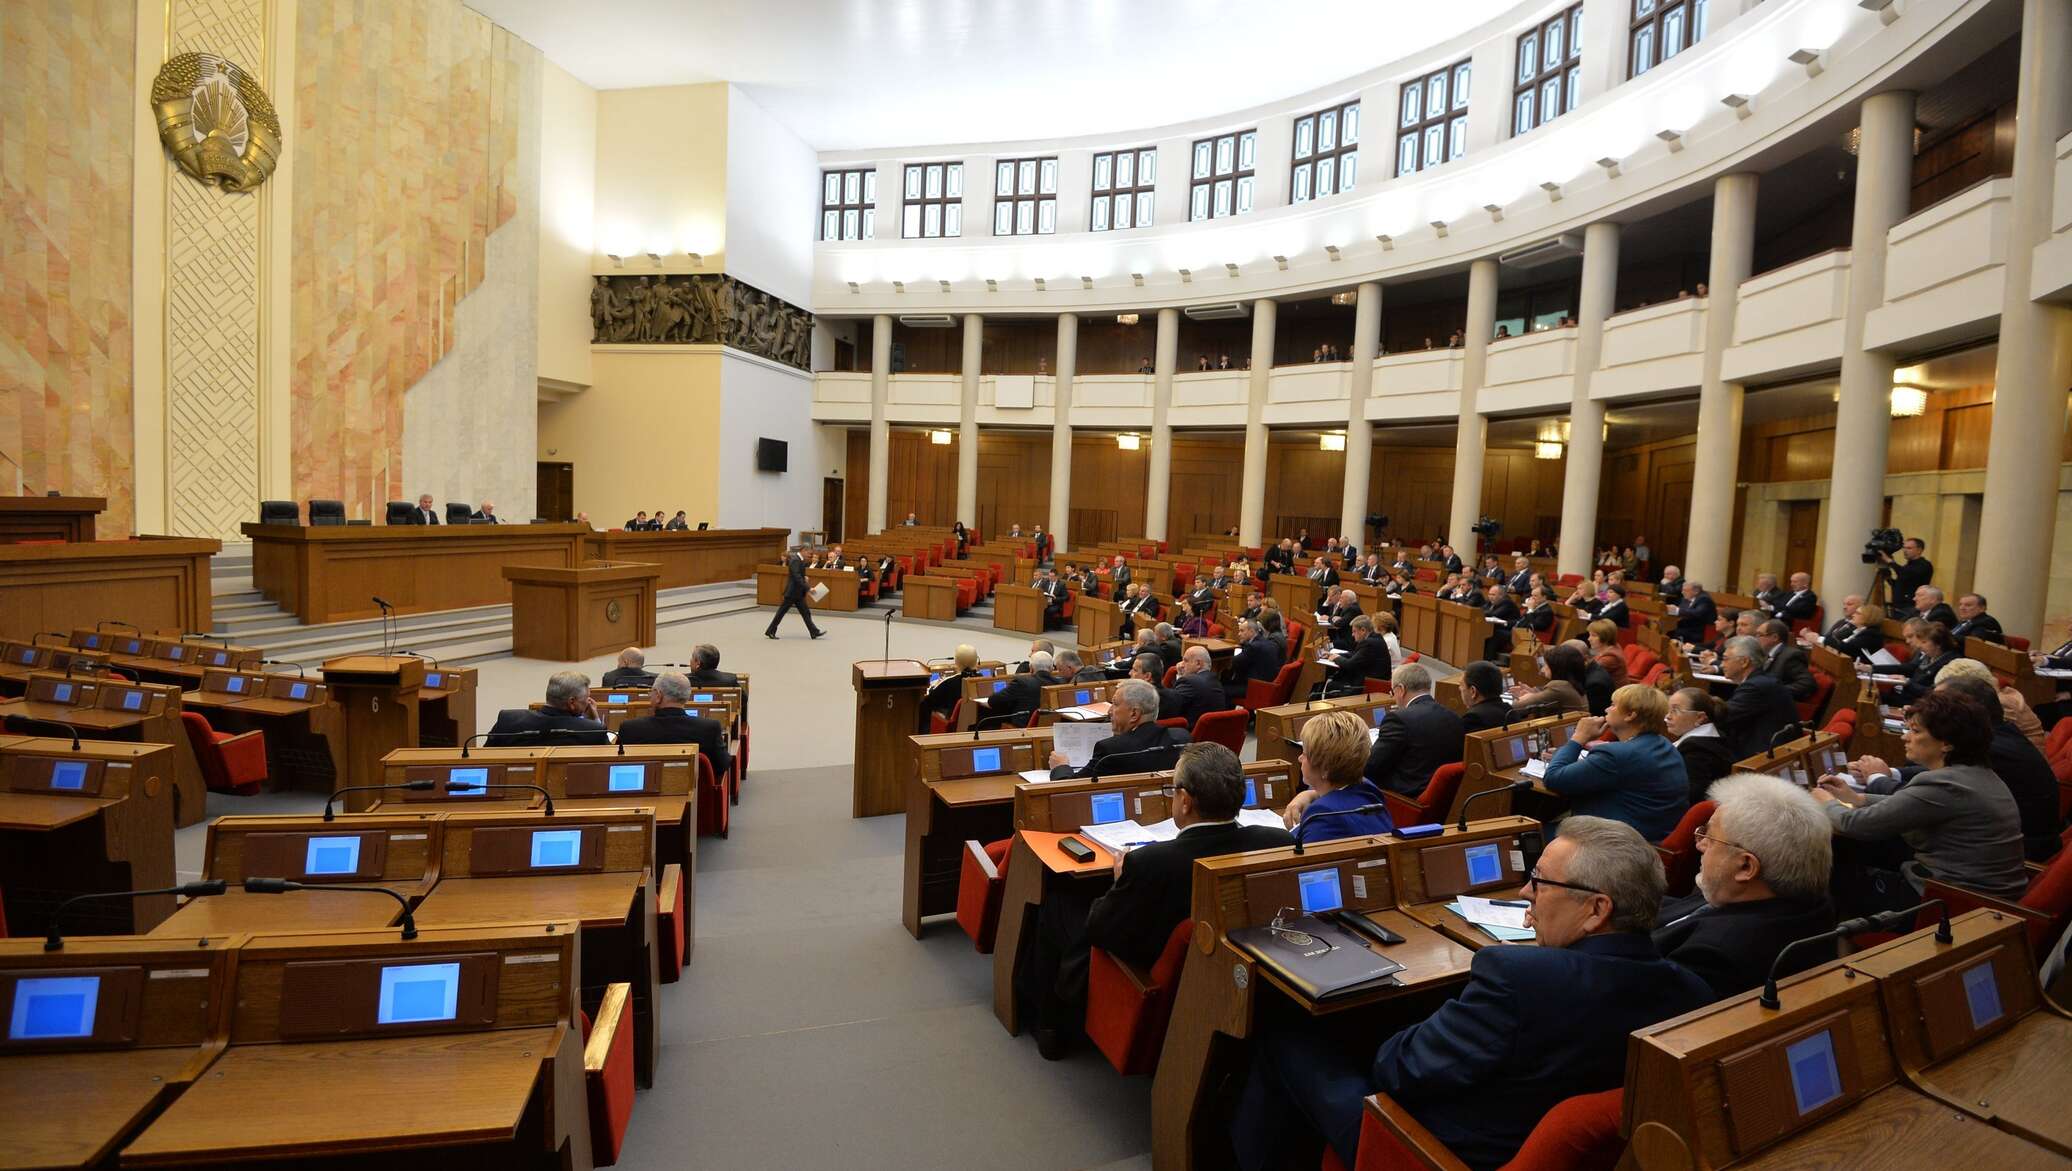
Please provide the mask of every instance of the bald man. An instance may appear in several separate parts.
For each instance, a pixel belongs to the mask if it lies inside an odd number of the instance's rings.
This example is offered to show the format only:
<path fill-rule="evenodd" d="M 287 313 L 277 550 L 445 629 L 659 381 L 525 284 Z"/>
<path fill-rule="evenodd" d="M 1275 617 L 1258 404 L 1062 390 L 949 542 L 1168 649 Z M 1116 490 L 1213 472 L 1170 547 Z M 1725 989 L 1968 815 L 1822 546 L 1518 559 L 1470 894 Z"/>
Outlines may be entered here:
<path fill-rule="evenodd" d="M 1213 670 L 1209 653 L 1203 646 L 1188 646 L 1183 652 L 1176 670 L 1174 685 L 1162 695 L 1161 717 L 1183 716 L 1191 729 L 1202 715 L 1231 708 L 1231 704 Z"/>

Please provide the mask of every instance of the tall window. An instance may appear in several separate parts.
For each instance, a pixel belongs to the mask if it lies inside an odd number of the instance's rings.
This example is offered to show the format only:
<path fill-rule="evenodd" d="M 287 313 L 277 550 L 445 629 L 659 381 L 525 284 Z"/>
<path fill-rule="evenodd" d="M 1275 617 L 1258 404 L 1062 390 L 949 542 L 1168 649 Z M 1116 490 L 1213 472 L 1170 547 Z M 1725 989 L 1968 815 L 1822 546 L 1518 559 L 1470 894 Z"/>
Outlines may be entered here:
<path fill-rule="evenodd" d="M 1199 221 L 1246 213 L 1253 209 L 1256 156 L 1256 130 L 1245 130 L 1198 141 L 1193 144 L 1190 195 L 1190 221 Z"/>
<path fill-rule="evenodd" d="M 1582 4 L 1577 4 L 1520 37 L 1517 43 L 1514 94 L 1513 135 L 1523 134 L 1574 109 L 1580 99 L 1580 79 Z"/>
<path fill-rule="evenodd" d="M 996 236 L 1055 233 L 1058 162 L 1057 157 L 997 160 L 994 214 L 994 232 Z"/>
<path fill-rule="evenodd" d="M 827 170 L 823 174 L 823 193 L 820 238 L 825 241 L 864 240 L 874 239 L 876 190 L 876 169 Z"/>
<path fill-rule="evenodd" d="M 1396 174 L 1402 176 L 1465 156 L 1467 121 L 1470 94 L 1471 62 L 1463 61 L 1407 83 L 1401 89 Z"/>
<path fill-rule="evenodd" d="M 1117 230 L 1150 226 L 1153 220 L 1157 159 L 1156 148 L 1148 148 L 1097 153 L 1093 157 L 1091 231 Z"/>
<path fill-rule="evenodd" d="M 1294 123 L 1293 161 L 1290 195 L 1291 202 L 1300 202 L 1352 190 L 1357 175 L 1360 105 L 1355 101 L 1340 106 L 1300 117 Z"/>
<path fill-rule="evenodd" d="M 1632 0 L 1632 16 L 1629 37 L 1629 77 L 1638 77 L 1656 65 L 1664 63 L 1702 38 L 1706 30 L 1709 0 Z"/>
<path fill-rule="evenodd" d="M 961 237 L 963 182 L 961 162 L 906 165 L 904 169 L 904 199 L 902 211 L 902 237 L 907 238 Z"/>

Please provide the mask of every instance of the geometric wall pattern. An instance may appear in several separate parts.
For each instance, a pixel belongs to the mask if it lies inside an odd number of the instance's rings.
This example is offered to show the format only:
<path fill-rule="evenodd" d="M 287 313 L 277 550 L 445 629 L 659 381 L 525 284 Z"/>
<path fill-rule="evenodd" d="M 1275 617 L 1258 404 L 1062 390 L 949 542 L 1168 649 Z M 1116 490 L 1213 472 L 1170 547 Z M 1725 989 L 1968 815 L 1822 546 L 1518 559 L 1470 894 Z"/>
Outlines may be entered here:
<path fill-rule="evenodd" d="M 0 451 L 19 463 L 28 490 L 105 496 L 109 502 L 97 530 L 112 537 L 128 534 L 134 521 L 131 290 L 131 224 L 136 8 L 134 0 L 5 0 L 0 6 Z M 16 468 L 0 460 L 0 491 L 13 492 Z"/>

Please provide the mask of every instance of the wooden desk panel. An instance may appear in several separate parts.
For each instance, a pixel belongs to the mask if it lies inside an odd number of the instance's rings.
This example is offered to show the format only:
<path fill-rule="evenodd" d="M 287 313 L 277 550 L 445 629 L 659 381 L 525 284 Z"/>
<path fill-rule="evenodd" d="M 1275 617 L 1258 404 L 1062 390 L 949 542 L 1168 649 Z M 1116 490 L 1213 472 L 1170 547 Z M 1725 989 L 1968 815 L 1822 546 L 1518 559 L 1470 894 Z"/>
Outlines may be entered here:
<path fill-rule="evenodd" d="M 163 745 L 87 742 L 79 756 L 104 765 L 100 794 L 89 798 L 33 792 L 0 792 L 0 887 L 5 889 L 9 927 L 17 934 L 43 931 L 58 900 L 80 893 L 161 888 L 175 882 L 173 776 L 176 765 L 172 750 Z M 96 933 L 147 931 L 173 912 L 173 896 L 162 895 L 81 905 L 67 919 L 74 929 Z M 73 757 L 68 739 L 21 739 L 0 750 L 0 789 L 10 788 L 23 757 Z"/>
<path fill-rule="evenodd" d="M 382 596 L 403 614 L 507 603 L 512 593 L 501 572 L 505 565 L 566 568 L 578 565 L 589 528 L 580 524 L 432 526 L 290 526 L 247 523 L 240 530 L 253 542 L 253 581 L 264 595 L 311 624 L 379 616 L 371 597 Z"/>
<path fill-rule="evenodd" d="M 6 1140 L 0 1143 L 0 1169 L 93 1165 L 112 1152 L 134 1127 L 198 1059 L 193 1049 L 161 1048 L 12 1056 L 0 1061 L 0 1102 L 5 1102 L 9 1119 Z"/>
<path fill-rule="evenodd" d="M 54 540 L 66 542 L 91 542 L 95 540 L 96 517 L 107 507 L 104 497 L 31 496 L 0 496 L 0 545 L 32 540 Z"/>
<path fill-rule="evenodd" d="M 222 895 L 192 899 L 148 933 L 162 939 L 213 937 L 241 933 L 272 933 L 329 930 L 370 930 L 395 925 L 401 911 L 394 899 L 378 894 L 313 891 L 290 891 L 279 895 L 249 894 L 234 888 Z M 332 824 L 349 829 L 349 821 Z"/>
<path fill-rule="evenodd" d="M 905 617 L 949 622 L 954 621 L 957 611 L 957 591 L 955 578 L 924 575 L 915 575 L 904 578 L 901 583 L 902 611 Z"/>
<path fill-rule="evenodd" d="M 1046 608 L 1043 594 L 1032 587 L 1005 582 L 995 589 L 995 606 L 994 625 L 996 629 L 1035 634 L 1041 634 L 1045 628 Z"/>
<path fill-rule="evenodd" d="M 647 562 L 660 566 L 657 589 L 743 580 L 753 577 L 757 565 L 781 557 L 790 534 L 788 529 L 764 528 L 736 530 L 632 532 L 616 530 L 590 534 L 583 539 L 585 557 L 598 560 Z"/>
<path fill-rule="evenodd" d="M 656 585 L 659 569 L 652 564 L 587 561 L 576 567 L 504 566 L 500 573 L 510 586 L 514 656 L 565 663 L 608 653 L 619 647 L 653 645 L 656 641 Z"/>
<path fill-rule="evenodd" d="M 221 542 L 210 539 L 148 537 L 135 540 L 56 545 L 0 545 L 0 611 L 7 630 L 25 638 L 37 631 L 68 631 L 114 617 L 148 630 L 207 631 L 212 624 L 210 558 L 221 550 Z"/>

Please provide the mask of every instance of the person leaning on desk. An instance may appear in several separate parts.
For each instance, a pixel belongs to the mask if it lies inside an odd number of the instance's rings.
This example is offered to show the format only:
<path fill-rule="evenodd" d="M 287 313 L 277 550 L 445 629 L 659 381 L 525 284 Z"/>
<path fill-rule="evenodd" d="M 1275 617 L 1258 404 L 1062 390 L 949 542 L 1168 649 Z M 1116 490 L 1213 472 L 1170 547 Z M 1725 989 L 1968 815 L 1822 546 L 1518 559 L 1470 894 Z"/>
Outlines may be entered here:
<path fill-rule="evenodd" d="M 1647 841 L 1658 842 L 1669 835 L 1687 808 L 1687 777 L 1683 761 L 1675 746 L 1664 736 L 1668 699 L 1659 690 L 1636 683 L 1618 688 L 1604 717 L 1586 717 L 1575 725 L 1570 739 L 1555 752 L 1541 781 L 1549 789 L 1568 798 L 1573 812 L 1631 824 Z M 1607 743 L 1591 744 L 1608 730 L 1614 738 Z"/>
<path fill-rule="evenodd" d="M 1581 815 L 1567 817 L 1520 892 L 1538 947 L 1486 947 L 1474 952 L 1467 984 L 1429 1017 L 1401 1030 L 1370 1055 L 1346 1050 L 1347 1031 L 1332 1021 L 1304 1016 L 1260 1024 L 1249 1076 L 1231 1128 L 1239 1168 L 1256 1171 L 1279 1165 L 1290 1145 L 1319 1132 L 1348 1167 L 1354 1166 L 1365 1095 L 1387 1092 L 1470 1168 L 1493 1168 L 1511 1159 L 1548 1110 L 1569 1096 L 1611 1089 L 1624 1083 L 1628 1033 L 1713 1001 L 1713 990 L 1701 977 L 1663 958 L 1650 938 L 1666 884 L 1655 849 L 1626 824 Z"/>
<path fill-rule="evenodd" d="M 577 744 L 604 744 L 609 742 L 607 730 L 588 691 L 590 681 L 586 674 L 562 670 L 551 675 L 544 694 L 545 706 L 538 710 L 523 708 L 502 710 L 484 742 L 487 747 L 537 746 L 546 743 Z"/>
<path fill-rule="evenodd" d="M 1097 742 L 1086 765 L 1073 770 L 1063 752 L 1053 751 L 1049 758 L 1053 780 L 1092 779 L 1105 774 L 1148 772 L 1171 767 L 1172 756 L 1186 746 L 1190 738 L 1185 729 L 1164 727 L 1156 723 L 1161 698 L 1157 686 L 1133 677 L 1117 685 L 1111 698 L 1110 721 L 1116 733 Z"/>
<path fill-rule="evenodd" d="M 1340 710 L 1318 714 L 1303 725 L 1299 764 L 1306 789 L 1293 797 L 1283 811 L 1283 822 L 1306 843 L 1392 833 L 1396 827 L 1387 812 L 1349 813 L 1366 805 L 1381 805 L 1385 799 L 1380 789 L 1362 775 L 1369 748 L 1366 723 L 1356 713 Z"/>
<path fill-rule="evenodd" d="M 923 732 L 927 730 L 930 714 L 941 714 L 947 719 L 962 696 L 962 680 L 978 676 L 977 666 L 979 659 L 975 646 L 960 644 L 955 651 L 953 670 L 945 672 L 924 696 L 919 714 Z"/>

